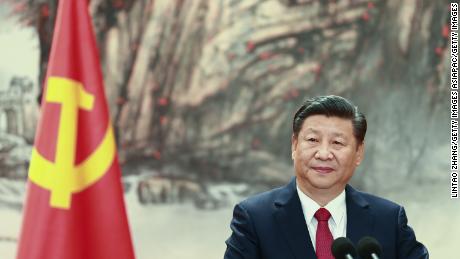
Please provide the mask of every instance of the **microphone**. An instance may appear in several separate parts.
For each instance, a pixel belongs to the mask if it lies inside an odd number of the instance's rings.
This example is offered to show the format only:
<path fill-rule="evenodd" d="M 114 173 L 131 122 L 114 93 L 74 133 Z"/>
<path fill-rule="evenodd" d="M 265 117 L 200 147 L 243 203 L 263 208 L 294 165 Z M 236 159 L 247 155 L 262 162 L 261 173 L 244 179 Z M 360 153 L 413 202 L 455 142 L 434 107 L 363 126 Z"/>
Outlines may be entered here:
<path fill-rule="evenodd" d="M 370 237 L 366 236 L 368 237 L 363 237 L 358 243 L 357 249 L 358 251 L 359 256 L 363 259 L 379 259 L 382 253 L 382 248 L 380 244 L 375 238 Z"/>
<path fill-rule="evenodd" d="M 331 247 L 332 253 L 336 259 L 354 259 L 356 256 L 356 250 L 353 244 L 348 238 L 344 237 L 340 237 L 336 239 L 335 239 Z"/>

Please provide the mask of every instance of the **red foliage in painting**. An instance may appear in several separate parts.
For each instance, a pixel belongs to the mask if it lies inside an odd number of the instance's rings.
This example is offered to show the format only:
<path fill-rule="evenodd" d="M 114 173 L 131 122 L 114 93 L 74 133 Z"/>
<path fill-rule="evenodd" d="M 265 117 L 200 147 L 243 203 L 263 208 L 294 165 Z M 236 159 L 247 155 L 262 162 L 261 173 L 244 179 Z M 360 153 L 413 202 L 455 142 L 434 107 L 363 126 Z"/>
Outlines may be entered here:
<path fill-rule="evenodd" d="M 124 3 L 123 0 L 116 0 L 112 1 L 112 4 L 115 9 L 122 9 L 124 7 Z"/>
<path fill-rule="evenodd" d="M 159 150 L 155 150 L 152 154 L 152 157 L 157 160 L 160 160 L 161 158 L 161 152 Z"/>
<path fill-rule="evenodd" d="M 50 14 L 49 7 L 47 4 L 45 4 L 41 6 L 40 9 L 40 14 L 41 16 L 47 18 L 45 17 L 49 17 Z"/>
<path fill-rule="evenodd" d="M 364 12 L 361 18 L 363 21 L 367 22 L 370 18 L 370 16 L 368 12 L 366 12 L 368 11 Z"/>
<path fill-rule="evenodd" d="M 246 45 L 246 52 L 250 53 L 251 52 L 254 50 L 255 46 L 255 45 L 252 41 L 248 41 Z"/>
<path fill-rule="evenodd" d="M 167 106 L 169 103 L 168 98 L 164 97 L 162 97 L 158 99 L 158 105 L 161 106 Z"/>
<path fill-rule="evenodd" d="M 444 38 L 448 38 L 450 33 L 450 30 L 448 25 L 444 25 L 442 29 L 442 35 Z"/>
<path fill-rule="evenodd" d="M 440 56 L 440 54 L 441 56 L 443 52 L 443 48 L 441 47 L 436 47 L 435 50 L 436 55 Z"/>
<path fill-rule="evenodd" d="M 270 52 L 268 51 L 264 51 L 266 52 L 263 52 L 259 54 L 259 58 L 262 60 L 266 60 L 273 56 L 274 55 Z"/>

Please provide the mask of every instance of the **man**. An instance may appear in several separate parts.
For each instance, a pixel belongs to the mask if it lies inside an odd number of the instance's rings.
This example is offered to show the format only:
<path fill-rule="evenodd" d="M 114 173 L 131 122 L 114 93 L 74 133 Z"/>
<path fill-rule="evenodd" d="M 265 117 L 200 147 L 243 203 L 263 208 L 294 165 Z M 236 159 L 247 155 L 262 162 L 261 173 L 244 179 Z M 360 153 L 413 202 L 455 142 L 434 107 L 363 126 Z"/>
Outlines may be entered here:
<path fill-rule="evenodd" d="M 382 246 L 382 258 L 387 259 L 428 258 L 428 253 L 425 247 L 417 241 L 414 232 L 407 224 L 404 208 L 392 202 L 369 194 L 357 191 L 347 184 L 363 158 L 364 148 L 364 141 L 367 125 L 364 115 L 347 99 L 337 96 L 322 96 L 307 100 L 294 115 L 291 147 L 296 177 L 286 186 L 251 197 L 235 206 L 231 224 L 232 234 L 226 242 L 227 248 L 224 259 L 244 258 L 251 259 L 332 259 L 331 246 L 333 239 L 345 236 L 355 244 L 364 236 L 370 236 L 376 238 Z"/>

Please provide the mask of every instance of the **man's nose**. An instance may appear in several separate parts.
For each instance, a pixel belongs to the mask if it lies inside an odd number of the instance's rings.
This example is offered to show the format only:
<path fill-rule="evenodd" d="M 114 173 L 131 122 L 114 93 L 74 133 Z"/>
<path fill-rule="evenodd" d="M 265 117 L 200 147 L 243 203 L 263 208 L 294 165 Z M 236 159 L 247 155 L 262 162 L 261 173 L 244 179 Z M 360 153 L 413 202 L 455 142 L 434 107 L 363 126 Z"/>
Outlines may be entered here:
<path fill-rule="evenodd" d="M 317 159 L 324 160 L 329 160 L 333 158 L 333 155 L 331 151 L 330 150 L 329 146 L 326 144 L 322 144 L 318 149 L 315 155 L 316 160 Z"/>

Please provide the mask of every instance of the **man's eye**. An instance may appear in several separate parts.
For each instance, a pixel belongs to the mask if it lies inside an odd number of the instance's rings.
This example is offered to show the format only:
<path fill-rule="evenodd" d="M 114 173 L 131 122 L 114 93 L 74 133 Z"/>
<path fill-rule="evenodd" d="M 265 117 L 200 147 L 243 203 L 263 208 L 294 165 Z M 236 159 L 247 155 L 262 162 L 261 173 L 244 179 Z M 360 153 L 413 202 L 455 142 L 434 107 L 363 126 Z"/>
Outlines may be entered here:
<path fill-rule="evenodd" d="M 338 145 L 344 146 L 343 145 L 343 143 L 339 141 L 334 141 L 333 144 Z"/>
<path fill-rule="evenodd" d="M 308 138 L 307 141 L 310 142 L 317 142 L 319 141 L 315 138 Z"/>

